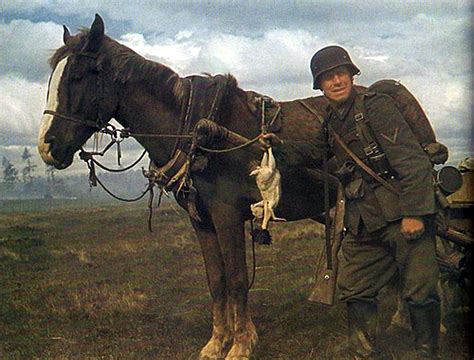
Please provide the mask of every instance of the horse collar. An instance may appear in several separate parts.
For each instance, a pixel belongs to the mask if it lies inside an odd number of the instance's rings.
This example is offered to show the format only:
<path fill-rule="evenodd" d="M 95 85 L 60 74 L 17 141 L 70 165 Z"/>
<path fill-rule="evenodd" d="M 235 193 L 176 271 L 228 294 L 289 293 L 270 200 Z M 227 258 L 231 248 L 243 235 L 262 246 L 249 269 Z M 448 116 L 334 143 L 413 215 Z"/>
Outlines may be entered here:
<path fill-rule="evenodd" d="M 187 89 L 186 95 L 182 102 L 180 125 L 178 131 L 178 135 L 188 134 L 193 134 L 196 126 L 197 122 L 203 118 L 214 120 L 218 119 L 219 113 L 219 108 L 227 82 L 227 77 L 220 75 L 212 77 L 202 76 L 192 76 L 185 78 Z M 162 166 L 158 166 L 152 161 L 148 173 L 160 187 L 168 191 L 188 192 L 191 184 L 190 174 L 192 163 L 194 162 L 196 149 L 194 144 L 187 139 L 178 137 L 168 162 Z"/>

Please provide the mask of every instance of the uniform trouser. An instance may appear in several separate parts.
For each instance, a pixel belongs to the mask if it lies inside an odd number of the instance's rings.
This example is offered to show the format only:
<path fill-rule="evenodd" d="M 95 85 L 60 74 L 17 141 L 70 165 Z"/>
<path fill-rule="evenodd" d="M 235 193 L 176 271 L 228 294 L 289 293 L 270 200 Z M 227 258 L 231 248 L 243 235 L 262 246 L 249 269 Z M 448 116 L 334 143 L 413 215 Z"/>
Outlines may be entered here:
<path fill-rule="evenodd" d="M 439 322 L 439 297 L 437 293 L 437 284 L 439 271 L 436 259 L 434 228 L 430 221 L 425 222 L 425 233 L 416 240 L 406 240 L 400 232 L 400 221 L 389 224 L 380 230 L 370 233 L 363 229 L 357 235 L 349 234 L 343 239 L 342 250 L 346 262 L 342 264 L 339 282 L 339 287 L 341 291 L 341 300 L 346 301 L 348 306 L 349 340 L 351 350 L 357 359 L 362 358 L 367 359 L 376 357 L 378 352 L 375 342 L 377 308 L 376 298 L 380 290 L 391 281 L 393 277 L 399 274 L 401 285 L 401 296 L 407 302 L 415 338 L 415 345 L 421 356 L 437 357 Z"/>
<path fill-rule="evenodd" d="M 439 273 L 436 256 L 434 227 L 430 221 L 425 221 L 425 233 L 416 240 L 406 240 L 400 232 L 400 221 L 390 223 L 380 230 L 369 233 L 364 228 L 356 235 L 348 233 L 342 242 L 342 251 L 345 261 L 342 265 L 339 279 L 340 299 L 344 301 L 374 301 L 380 291 L 398 272 L 400 277 L 402 299 L 416 306 L 423 306 L 433 302 L 439 303 L 439 297 L 437 291 L 437 284 Z"/>

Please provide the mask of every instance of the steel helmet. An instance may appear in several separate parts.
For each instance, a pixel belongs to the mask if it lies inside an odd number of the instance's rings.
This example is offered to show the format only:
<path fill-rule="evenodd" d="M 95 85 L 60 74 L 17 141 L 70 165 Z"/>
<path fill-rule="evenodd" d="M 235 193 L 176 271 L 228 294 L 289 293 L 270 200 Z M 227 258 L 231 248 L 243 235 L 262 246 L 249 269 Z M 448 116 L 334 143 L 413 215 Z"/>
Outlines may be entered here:
<path fill-rule="evenodd" d="M 313 89 L 320 89 L 319 78 L 323 73 L 333 69 L 339 66 L 346 65 L 348 66 L 352 76 L 360 73 L 360 71 L 355 65 L 352 61 L 347 51 L 339 46 L 334 45 L 325 47 L 316 52 L 313 56 L 310 63 L 310 67 L 313 77 Z"/>

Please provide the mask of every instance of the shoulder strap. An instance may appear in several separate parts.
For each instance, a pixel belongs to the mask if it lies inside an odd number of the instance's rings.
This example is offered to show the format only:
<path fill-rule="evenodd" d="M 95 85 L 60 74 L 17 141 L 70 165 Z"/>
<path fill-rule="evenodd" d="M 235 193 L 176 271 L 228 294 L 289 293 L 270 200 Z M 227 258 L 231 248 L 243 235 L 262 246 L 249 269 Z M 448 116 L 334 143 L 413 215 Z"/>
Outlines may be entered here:
<path fill-rule="evenodd" d="M 336 132 L 332 128 L 329 124 L 329 114 L 327 114 L 323 120 L 322 116 L 304 102 L 300 100 L 299 102 L 307 109 L 314 114 L 315 114 L 322 124 L 325 129 L 326 134 L 331 133 L 335 140 L 342 148 L 354 161 L 358 166 L 382 185 L 388 190 L 397 195 L 400 196 L 400 192 L 396 189 L 389 183 L 377 174 L 352 152 L 349 148 Z M 362 102 L 364 100 L 357 95 L 355 101 L 355 115 L 359 114 L 360 121 L 366 119 L 365 115 L 365 109 Z M 362 121 L 363 125 L 362 126 L 366 129 L 366 133 L 369 133 L 369 131 L 365 121 Z M 379 149 L 378 148 L 377 144 L 374 140 L 375 146 L 375 150 Z M 366 147 L 365 143 L 363 141 L 363 146 Z M 356 118 L 356 124 L 358 123 Z"/>
<path fill-rule="evenodd" d="M 368 166 L 354 153 L 350 149 L 335 131 L 331 127 L 331 133 L 335 140 L 342 148 L 354 161 L 357 165 L 369 175 L 377 181 L 388 190 L 396 195 L 400 196 L 402 194 L 398 190 L 385 180 L 376 173 Z"/>
<path fill-rule="evenodd" d="M 381 152 L 380 148 L 373 135 L 371 127 L 370 128 L 369 120 L 366 114 L 366 110 L 364 104 L 364 100 L 362 96 L 358 94 L 354 101 L 354 118 L 356 126 L 356 130 L 363 147 L 364 152 L 367 157 L 370 157 L 377 154 Z"/>

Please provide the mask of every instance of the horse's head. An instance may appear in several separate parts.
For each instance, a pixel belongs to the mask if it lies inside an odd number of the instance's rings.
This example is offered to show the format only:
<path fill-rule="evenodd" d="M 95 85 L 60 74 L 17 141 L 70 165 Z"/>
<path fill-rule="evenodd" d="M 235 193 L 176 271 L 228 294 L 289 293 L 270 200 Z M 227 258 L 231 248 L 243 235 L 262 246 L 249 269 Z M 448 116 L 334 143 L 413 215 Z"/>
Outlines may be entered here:
<path fill-rule="evenodd" d="M 113 83 L 105 76 L 100 56 L 103 44 L 106 40 L 104 33 L 104 22 L 97 14 L 89 32 L 85 30 L 73 37 L 65 26 L 63 37 L 64 45 L 55 52 L 50 61 L 53 70 L 49 82 L 46 108 L 43 115 L 40 126 L 38 148 L 43 161 L 60 169 L 66 168 L 72 163 L 74 155 L 93 133 L 99 130 L 112 118 L 117 105 L 117 94 L 113 87 Z"/>

